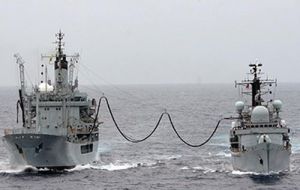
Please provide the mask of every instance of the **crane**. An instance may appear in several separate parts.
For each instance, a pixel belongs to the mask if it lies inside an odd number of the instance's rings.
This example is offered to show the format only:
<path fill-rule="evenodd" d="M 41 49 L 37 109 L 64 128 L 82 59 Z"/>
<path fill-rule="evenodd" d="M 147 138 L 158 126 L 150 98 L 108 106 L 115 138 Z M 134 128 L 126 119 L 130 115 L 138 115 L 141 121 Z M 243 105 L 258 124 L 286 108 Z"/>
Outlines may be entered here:
<path fill-rule="evenodd" d="M 16 57 L 16 62 L 19 66 L 20 73 L 20 77 L 21 89 L 19 89 L 19 96 L 20 100 L 18 102 L 19 106 L 20 105 L 22 112 L 22 118 L 23 126 L 25 126 L 25 115 L 24 104 L 25 88 L 25 84 L 24 67 L 24 63 L 25 63 L 22 58 L 19 54 L 14 54 L 15 59 Z"/>
<path fill-rule="evenodd" d="M 24 96 L 25 94 L 25 83 L 24 68 L 24 63 L 25 63 L 22 58 L 19 54 L 14 54 L 14 56 L 16 59 L 16 63 L 19 65 L 20 75 L 21 91 Z"/>
<path fill-rule="evenodd" d="M 76 54 L 72 56 L 68 56 L 72 58 L 70 59 L 69 72 L 69 84 L 72 88 L 73 84 L 73 77 L 75 65 L 76 62 L 77 64 L 79 59 L 79 55 L 77 52 Z"/>

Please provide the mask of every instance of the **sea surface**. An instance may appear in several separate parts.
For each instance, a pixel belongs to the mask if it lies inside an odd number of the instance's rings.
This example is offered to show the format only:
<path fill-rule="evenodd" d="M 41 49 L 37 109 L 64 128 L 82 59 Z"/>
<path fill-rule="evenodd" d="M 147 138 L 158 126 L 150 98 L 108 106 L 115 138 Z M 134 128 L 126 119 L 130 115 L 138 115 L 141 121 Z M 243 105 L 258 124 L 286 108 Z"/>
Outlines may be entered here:
<path fill-rule="evenodd" d="M 165 117 L 155 134 L 145 142 L 134 144 L 126 141 L 116 130 L 105 106 L 101 106 L 100 120 L 104 122 L 100 129 L 99 156 L 96 162 L 60 172 L 53 172 L 45 170 L 38 170 L 29 167 L 23 168 L 14 168 L 9 163 L 9 154 L 5 149 L 1 140 L 0 145 L 0 189 L 94 189 L 214 189 L 300 189 L 300 84 L 279 84 L 275 94 L 277 98 L 283 101 L 283 110 L 281 114 L 291 129 L 292 151 L 290 167 L 291 171 L 283 174 L 263 175 L 233 171 L 231 164 L 231 157 L 229 149 L 229 137 L 230 121 L 224 121 L 215 135 L 207 145 L 199 148 L 191 148 L 182 143 L 176 136 L 169 123 Z M 134 138 L 140 139 L 147 135 L 153 128 L 162 112 L 166 110 L 170 113 L 177 129 L 184 139 L 191 143 L 198 144 L 202 142 L 209 136 L 216 125 L 218 120 L 222 117 L 235 115 L 234 101 L 240 100 L 237 89 L 231 84 L 182 84 L 180 85 L 160 85 L 80 86 L 80 90 L 88 92 L 91 97 L 98 98 L 103 95 L 107 96 L 117 121 L 124 132 Z M 2 137 L 4 128 L 17 127 L 16 118 L 17 87 L 0 87 L 0 132 Z"/>

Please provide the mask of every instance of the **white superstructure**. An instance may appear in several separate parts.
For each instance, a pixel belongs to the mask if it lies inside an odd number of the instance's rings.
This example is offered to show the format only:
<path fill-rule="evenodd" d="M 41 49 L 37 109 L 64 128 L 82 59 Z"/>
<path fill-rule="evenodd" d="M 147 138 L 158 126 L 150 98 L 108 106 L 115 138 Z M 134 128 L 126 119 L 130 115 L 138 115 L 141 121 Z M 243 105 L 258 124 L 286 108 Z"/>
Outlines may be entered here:
<path fill-rule="evenodd" d="M 89 100 L 87 94 L 79 91 L 77 78 L 73 84 L 73 70 L 78 59 L 79 55 L 67 56 L 63 51 L 63 43 L 62 41 L 64 34 L 60 32 L 56 35 L 58 39 L 56 53 L 54 56 L 42 56 L 45 58 L 54 59 L 53 65 L 54 69 L 54 82 L 53 86 L 47 76 L 47 65 L 41 64 L 45 71 L 41 73 L 44 77 L 40 84 L 34 88 L 33 92 L 27 93 L 24 86 L 24 63 L 20 56 L 16 55 L 20 70 L 21 87 L 19 91 L 19 97 L 18 104 L 22 112 L 22 128 L 12 129 L 13 128 L 6 129 L 3 139 L 12 157 L 11 160 L 14 164 L 22 164 L 31 165 L 38 168 L 44 168 L 57 169 L 70 168 L 76 165 L 89 163 L 97 159 L 99 134 L 98 131 L 99 122 L 95 119 L 96 100 Z"/>

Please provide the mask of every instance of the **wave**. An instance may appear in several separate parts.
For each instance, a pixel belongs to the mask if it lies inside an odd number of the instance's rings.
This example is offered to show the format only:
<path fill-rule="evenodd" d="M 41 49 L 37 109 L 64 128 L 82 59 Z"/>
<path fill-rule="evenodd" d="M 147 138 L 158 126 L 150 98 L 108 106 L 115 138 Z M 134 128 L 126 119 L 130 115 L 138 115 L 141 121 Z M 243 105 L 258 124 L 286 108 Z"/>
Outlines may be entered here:
<path fill-rule="evenodd" d="M 26 173 L 32 173 L 40 171 L 34 167 L 28 165 L 24 165 L 14 166 L 10 165 L 9 162 L 7 162 L 3 161 L 5 162 L 0 162 L 0 174 L 17 174 L 25 172 Z"/>
<path fill-rule="evenodd" d="M 194 172 L 199 171 L 205 174 L 210 173 L 227 173 L 231 171 L 224 169 L 218 170 L 220 169 L 215 169 L 211 168 L 198 166 L 194 167 L 191 167 L 185 166 L 179 169 L 184 170 L 193 170 Z"/>
<path fill-rule="evenodd" d="M 160 163 L 155 162 L 147 162 L 149 163 L 143 162 L 132 162 L 134 163 L 125 162 L 121 163 L 118 162 L 114 163 L 104 164 L 99 163 L 95 164 L 77 165 L 75 168 L 67 170 L 68 171 L 72 172 L 73 171 L 80 171 L 88 169 L 100 170 L 115 171 L 119 170 L 123 170 L 140 167 L 149 167 L 157 165 L 158 164 Z"/>
<path fill-rule="evenodd" d="M 107 170 L 109 171 L 122 170 L 136 167 L 139 165 L 135 164 L 126 163 L 122 164 L 117 164 L 109 163 L 111 164 L 103 165 L 97 165 L 91 164 L 81 165 L 77 165 L 75 168 L 67 170 L 68 171 L 72 172 L 73 171 L 80 171 L 88 169 L 101 170 Z"/>
<path fill-rule="evenodd" d="M 152 159 L 147 159 L 147 158 L 140 161 L 132 161 L 134 162 L 129 161 L 125 161 L 117 160 L 114 162 L 108 163 L 104 163 L 100 161 L 93 163 L 94 164 L 79 165 L 72 169 L 67 170 L 70 171 L 79 171 L 88 169 L 103 170 L 111 171 L 122 170 L 141 167 L 149 167 L 154 168 L 152 167 L 157 167 L 165 163 L 165 161 L 171 160 L 175 160 L 182 157 L 182 155 L 158 155 L 151 158 Z"/>
<path fill-rule="evenodd" d="M 135 168 L 139 166 L 139 164 L 134 164 L 126 163 L 118 165 L 117 163 L 116 165 L 111 163 L 107 165 L 100 166 L 100 169 L 105 170 L 112 171 L 119 170 L 123 170 L 133 168 Z"/>
<path fill-rule="evenodd" d="M 159 160 L 175 160 L 182 157 L 182 155 L 158 155 L 151 158 L 154 158 L 152 159 Z"/>
<path fill-rule="evenodd" d="M 89 164 L 81 165 L 77 165 L 75 168 L 64 170 L 69 172 L 78 171 L 89 169 L 100 170 L 114 171 L 119 170 L 123 170 L 140 167 L 157 167 L 165 163 L 166 160 L 174 160 L 179 158 L 183 156 L 179 155 L 160 155 L 153 158 L 149 159 L 144 159 L 140 161 L 125 161 L 117 160 L 113 162 L 109 163 L 104 163 L 100 161 L 97 161 L 93 163 Z M 25 172 L 26 173 L 32 173 L 44 171 L 48 171 L 48 169 L 38 169 L 34 167 L 28 165 L 22 166 L 13 166 L 9 164 L 9 161 L 0 161 L 0 174 L 16 174 Z"/>
<path fill-rule="evenodd" d="M 190 168 L 186 166 L 185 166 L 179 169 L 183 170 L 189 170 Z"/>
<path fill-rule="evenodd" d="M 69 172 L 80 171 L 89 169 L 100 170 L 114 171 L 119 170 L 123 170 L 132 168 L 143 167 L 148 167 L 156 165 L 156 163 L 111 163 L 103 165 L 101 164 L 94 165 L 96 164 L 77 165 L 75 168 L 63 170 Z M 24 166 L 13 167 L 9 165 L 3 167 L 3 164 L 2 167 L 0 169 L 0 174 L 13 174 L 32 173 L 37 173 L 41 172 L 50 171 L 49 169 L 38 169 L 34 167 L 28 165 Z"/>
<path fill-rule="evenodd" d="M 203 172 L 204 174 L 209 173 L 213 173 L 217 172 L 217 170 L 209 168 L 203 167 L 192 167 L 193 170 L 199 170 Z"/>
<path fill-rule="evenodd" d="M 101 162 L 101 161 L 93 163 L 94 164 L 79 165 L 72 169 L 67 170 L 70 171 L 78 171 L 87 169 L 104 170 L 111 171 L 122 170 L 140 167 L 157 167 L 162 164 L 164 164 L 164 161 L 169 160 L 175 160 L 183 156 L 179 155 L 160 155 L 158 156 L 154 156 L 153 158 L 149 159 L 145 159 L 141 161 L 136 161 L 130 162 L 132 161 L 126 161 L 116 160 L 115 162 L 106 164 L 106 163 Z"/>

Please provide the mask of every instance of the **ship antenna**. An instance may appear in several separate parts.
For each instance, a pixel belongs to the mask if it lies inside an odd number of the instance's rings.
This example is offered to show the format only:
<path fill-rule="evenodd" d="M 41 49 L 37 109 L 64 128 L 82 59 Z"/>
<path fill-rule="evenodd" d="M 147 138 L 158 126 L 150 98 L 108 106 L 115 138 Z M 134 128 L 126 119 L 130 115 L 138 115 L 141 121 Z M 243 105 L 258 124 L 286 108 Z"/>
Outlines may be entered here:
<path fill-rule="evenodd" d="M 64 37 L 64 33 L 60 32 L 62 31 L 60 29 L 59 33 L 56 34 L 56 36 L 58 40 L 58 41 L 55 42 L 58 44 L 58 54 L 61 55 L 62 55 L 63 52 L 62 51 L 63 48 L 61 47 L 64 45 L 62 41 L 63 37 Z"/>
<path fill-rule="evenodd" d="M 255 75 L 254 76 L 252 83 L 251 81 L 252 89 L 252 106 L 256 106 L 261 104 L 260 103 L 256 101 L 256 97 L 257 95 L 260 96 L 259 94 L 260 92 L 260 87 L 261 83 L 259 79 L 258 75 L 260 72 L 259 66 L 260 68 L 262 65 L 261 63 L 257 63 L 257 60 L 255 64 L 250 64 L 248 65 L 252 68 L 251 70 L 251 74 Z"/>
<path fill-rule="evenodd" d="M 257 64 L 250 64 L 248 65 L 252 68 L 251 73 L 252 74 L 254 75 L 254 79 L 257 79 L 257 76 L 260 71 L 260 69 L 257 69 L 263 65 L 260 63 Z"/>

